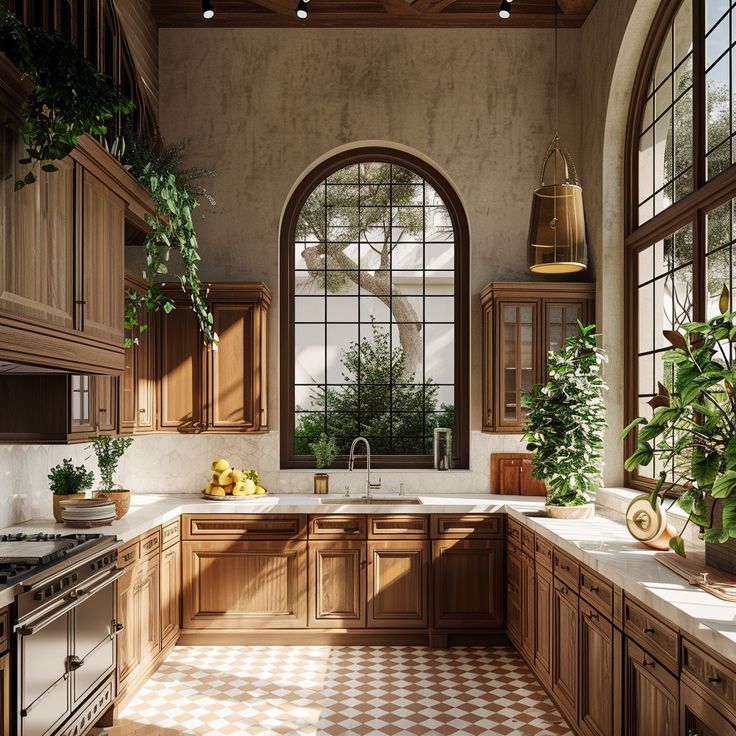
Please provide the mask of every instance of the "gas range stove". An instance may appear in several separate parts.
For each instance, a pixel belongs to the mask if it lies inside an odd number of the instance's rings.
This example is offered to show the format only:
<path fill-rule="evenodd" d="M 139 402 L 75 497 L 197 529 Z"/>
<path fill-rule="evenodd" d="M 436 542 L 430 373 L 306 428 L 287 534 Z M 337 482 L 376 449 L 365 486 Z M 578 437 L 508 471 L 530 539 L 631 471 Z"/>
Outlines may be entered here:
<path fill-rule="evenodd" d="M 34 534 L 14 533 L 12 534 L 0 534 L 0 587 L 9 587 L 35 576 L 37 572 L 53 567 L 53 563 L 66 560 L 85 550 L 95 547 L 103 540 L 111 539 L 100 534 L 54 534 L 38 533 Z"/>

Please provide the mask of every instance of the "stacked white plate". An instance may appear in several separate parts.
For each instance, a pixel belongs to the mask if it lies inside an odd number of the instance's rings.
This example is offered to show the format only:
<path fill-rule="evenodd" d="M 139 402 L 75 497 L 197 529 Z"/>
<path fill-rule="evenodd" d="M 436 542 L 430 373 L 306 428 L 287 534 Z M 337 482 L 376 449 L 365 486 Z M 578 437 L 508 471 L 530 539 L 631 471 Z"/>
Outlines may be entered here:
<path fill-rule="evenodd" d="M 69 526 L 84 527 L 102 526 L 111 524 L 116 518 L 115 502 L 103 499 L 80 499 L 78 500 L 61 501 L 63 523 Z"/>

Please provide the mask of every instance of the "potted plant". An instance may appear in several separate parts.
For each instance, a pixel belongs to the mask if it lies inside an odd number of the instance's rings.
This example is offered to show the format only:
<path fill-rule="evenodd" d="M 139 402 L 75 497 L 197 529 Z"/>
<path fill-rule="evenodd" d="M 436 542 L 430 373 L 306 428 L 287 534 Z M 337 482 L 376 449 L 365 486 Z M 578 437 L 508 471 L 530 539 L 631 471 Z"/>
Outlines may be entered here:
<path fill-rule="evenodd" d="M 96 455 L 101 478 L 101 488 L 94 492 L 93 497 L 98 498 L 107 498 L 115 502 L 116 516 L 119 520 L 128 512 L 130 505 L 130 491 L 115 486 L 114 476 L 120 459 L 134 440 L 129 437 L 119 437 L 101 436 L 93 439 L 92 444 Z"/>
<path fill-rule="evenodd" d="M 310 448 L 315 458 L 315 464 L 318 469 L 324 469 L 330 467 L 338 453 L 338 449 L 334 436 L 329 436 L 324 433 L 322 433 L 318 440 L 310 444 Z M 327 494 L 329 491 L 329 475 L 326 473 L 315 473 L 314 478 L 314 494 Z"/>
<path fill-rule="evenodd" d="M 71 458 L 64 458 L 62 464 L 52 467 L 47 478 L 50 480 L 50 489 L 53 495 L 53 514 L 56 521 L 62 523 L 62 519 L 60 502 L 64 500 L 83 498 L 86 491 L 92 488 L 94 481 L 94 473 L 87 470 L 84 465 L 73 466 Z"/>
<path fill-rule="evenodd" d="M 604 384 L 601 373 L 605 357 L 602 349 L 598 346 L 595 325 L 584 326 L 578 322 L 580 333 L 567 339 L 560 353 L 549 352 L 548 357 L 548 379 L 546 383 L 535 385 L 531 392 L 522 399 L 529 411 L 524 429 L 524 437 L 529 451 L 534 453 L 533 477 L 546 483 L 546 511 L 551 517 L 573 519 L 588 518 L 594 514 L 594 494 L 600 484 L 603 452 L 603 436 L 607 427 L 603 397 Z"/>
<path fill-rule="evenodd" d="M 730 297 L 728 288 L 724 285 L 719 303 L 720 313 L 706 322 L 695 322 L 684 325 L 679 331 L 664 331 L 664 335 L 673 348 L 663 355 L 668 385 L 658 384 L 658 393 L 649 403 L 653 410 L 651 419 L 638 417 L 623 430 L 622 438 L 637 428 L 637 448 L 624 464 L 628 471 L 650 464 L 656 456 L 663 468 L 651 493 L 651 504 L 656 508 L 659 496 L 676 489 L 683 490 L 676 503 L 688 514 L 688 521 L 701 526 L 708 564 L 736 574 L 736 397 L 733 390 L 736 379 L 736 312 L 729 311 Z M 680 555 L 686 554 L 681 533 L 671 540 L 670 547 Z"/>

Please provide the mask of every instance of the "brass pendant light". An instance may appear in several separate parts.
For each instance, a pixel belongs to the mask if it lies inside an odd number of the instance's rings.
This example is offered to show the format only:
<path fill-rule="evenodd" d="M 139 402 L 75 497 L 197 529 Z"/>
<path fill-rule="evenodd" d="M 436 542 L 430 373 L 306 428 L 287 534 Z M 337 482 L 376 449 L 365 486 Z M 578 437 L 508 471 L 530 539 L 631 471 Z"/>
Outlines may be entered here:
<path fill-rule="evenodd" d="M 542 166 L 539 183 L 534 193 L 530 221 L 528 245 L 529 270 L 534 273 L 547 274 L 560 274 L 581 272 L 588 268 L 588 254 L 582 192 L 573 160 L 569 152 L 561 143 L 557 132 L 558 114 L 558 10 L 556 5 L 555 10 L 555 93 L 554 112 L 555 134 L 552 142 L 547 150 Z M 553 159 L 554 183 L 545 184 L 546 171 L 551 158 Z M 562 182 L 557 181 L 558 158 L 563 162 L 564 176 Z"/>

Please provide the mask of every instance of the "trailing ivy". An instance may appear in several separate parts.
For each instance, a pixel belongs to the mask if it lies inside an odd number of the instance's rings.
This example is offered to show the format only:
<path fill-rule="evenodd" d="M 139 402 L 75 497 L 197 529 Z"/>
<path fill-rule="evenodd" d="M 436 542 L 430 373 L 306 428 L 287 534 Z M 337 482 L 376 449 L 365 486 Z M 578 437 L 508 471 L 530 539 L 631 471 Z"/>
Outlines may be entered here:
<path fill-rule="evenodd" d="M 22 133 L 27 155 L 20 163 L 28 166 L 25 175 L 15 183 L 16 190 L 36 181 L 38 167 L 50 173 L 57 169 L 53 162 L 65 158 L 77 144 L 84 133 L 100 138 L 107 133 L 107 122 L 116 115 L 130 113 L 134 106 L 121 92 L 110 77 L 100 73 L 83 57 L 73 45 L 58 35 L 41 28 L 24 26 L 9 10 L 1 9 L 0 14 L 0 49 L 33 85 L 22 112 L 24 121 Z"/>
<path fill-rule="evenodd" d="M 171 251 L 178 253 L 182 263 L 182 272 L 176 277 L 190 302 L 205 342 L 209 345 L 218 339 L 213 326 L 213 318 L 202 289 L 198 273 L 199 251 L 192 213 L 203 196 L 214 202 L 196 180 L 215 174 L 210 170 L 198 168 L 183 169 L 184 144 L 165 145 L 159 136 L 138 136 L 128 130 L 120 147 L 122 162 L 150 193 L 156 206 L 156 216 L 146 216 L 151 231 L 146 238 L 146 267 L 143 275 L 149 286 L 144 295 L 129 291 L 124 326 L 130 331 L 129 344 L 137 343 L 138 336 L 145 327 L 139 320 L 140 310 L 172 312 L 174 305 L 161 289 L 159 280 L 168 274 Z"/>

